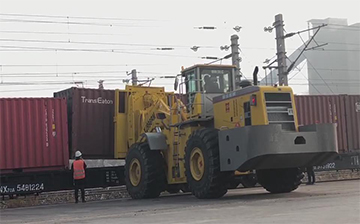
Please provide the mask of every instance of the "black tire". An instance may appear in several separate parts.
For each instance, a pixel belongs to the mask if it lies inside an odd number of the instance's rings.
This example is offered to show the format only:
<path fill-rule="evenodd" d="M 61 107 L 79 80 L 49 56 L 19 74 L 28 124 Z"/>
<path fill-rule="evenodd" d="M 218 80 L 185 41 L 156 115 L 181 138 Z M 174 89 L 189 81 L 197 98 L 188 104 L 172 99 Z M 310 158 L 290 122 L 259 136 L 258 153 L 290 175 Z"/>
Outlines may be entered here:
<path fill-rule="evenodd" d="M 255 174 L 251 173 L 252 174 L 248 174 L 241 177 L 241 184 L 246 188 L 248 188 L 255 187 L 257 183 L 258 182 Z"/>
<path fill-rule="evenodd" d="M 222 196 L 227 193 L 227 189 L 229 180 L 233 172 L 221 172 L 220 169 L 219 148 L 218 143 L 218 130 L 214 129 L 201 129 L 193 132 L 189 139 L 188 138 L 185 154 L 185 164 L 186 172 L 185 170 L 188 185 L 193 195 L 200 199 L 211 198 L 218 198 Z M 196 148 L 200 149 L 204 158 L 204 172 L 202 177 L 198 180 L 194 179 L 191 173 L 190 159 L 192 150 Z"/>
<path fill-rule="evenodd" d="M 165 179 L 166 181 L 164 166 L 164 159 L 159 151 L 152 151 L 147 143 L 138 143 L 140 144 L 135 144 L 130 148 L 129 153 L 126 158 L 125 171 L 125 179 L 127 190 L 129 194 L 133 199 L 137 199 L 154 198 L 159 197 L 160 193 L 165 190 L 166 184 Z M 136 186 L 133 185 L 130 179 L 130 166 L 133 159 L 137 159 L 139 161 L 141 170 L 141 175 L 139 184 Z"/>
<path fill-rule="evenodd" d="M 301 180 L 304 176 L 300 169 L 296 168 L 290 168 L 286 169 L 275 169 L 261 170 L 257 170 L 256 173 L 258 181 L 268 192 L 273 193 L 288 193 L 293 191 L 296 190 L 301 183 Z"/>

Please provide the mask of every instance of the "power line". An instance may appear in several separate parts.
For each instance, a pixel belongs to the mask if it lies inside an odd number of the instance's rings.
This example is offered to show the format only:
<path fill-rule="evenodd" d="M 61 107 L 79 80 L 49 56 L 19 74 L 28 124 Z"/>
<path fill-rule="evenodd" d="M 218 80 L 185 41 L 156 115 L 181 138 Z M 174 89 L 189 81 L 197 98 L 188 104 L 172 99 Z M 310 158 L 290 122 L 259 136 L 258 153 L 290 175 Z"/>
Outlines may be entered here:
<path fill-rule="evenodd" d="M 334 94 L 334 93 L 327 83 L 325 81 L 320 74 L 312 64 L 307 58 L 305 55 L 303 55 L 305 59 L 306 59 L 308 64 L 310 64 L 310 65 L 315 71 L 322 80 L 327 86 L 332 93 Z M 298 35 L 305 46 L 305 42 L 299 33 L 298 34 Z"/>
<path fill-rule="evenodd" d="M 201 57 L 197 57 L 185 55 L 181 55 L 161 54 L 149 53 L 139 52 L 123 51 L 119 51 L 116 49 L 90 49 L 70 48 L 59 48 L 39 47 L 35 47 L 15 46 L 10 46 L 6 45 L 8 46 L 0 46 L 0 47 L 14 49 L 31 49 L 49 51 L 58 51 L 77 52 L 94 52 L 111 53 L 130 54 L 141 55 L 160 56 L 171 57 L 175 57 L 194 58 L 199 58 Z"/>
<path fill-rule="evenodd" d="M 39 92 L 37 91 L 41 91 L 56 90 L 60 88 L 56 87 L 58 88 L 53 87 L 55 88 L 49 88 L 33 89 L 21 89 L 5 90 L 0 90 L 0 92 L 30 92 L 35 91 Z"/>
<path fill-rule="evenodd" d="M 302 69 L 303 69 L 305 65 L 305 63 L 301 69 L 299 69 L 298 73 L 297 73 L 290 78 L 289 81 L 293 78 L 300 73 L 308 82 L 307 86 L 308 85 L 310 85 L 320 94 L 321 94 L 320 92 L 310 80 L 303 74 Z"/>
<path fill-rule="evenodd" d="M 317 70 L 312 64 L 306 57 L 305 55 L 303 56 L 306 58 L 307 62 L 315 71 L 321 79 L 326 85 L 333 94 L 335 94 L 333 91 L 325 81 L 321 75 Z"/>
<path fill-rule="evenodd" d="M 351 83 L 357 83 L 359 82 L 360 84 L 360 79 L 344 79 L 346 80 L 342 79 L 326 79 L 326 80 L 328 83 L 333 82 Z M 313 81 L 319 81 L 322 79 L 310 78 L 312 79 L 308 79 L 308 80 Z M 293 78 L 290 80 L 302 80 L 304 79 L 299 79 Z"/>
<path fill-rule="evenodd" d="M 154 66 L 165 65 L 163 64 L 134 64 L 128 63 L 130 64 L 66 64 L 68 65 L 62 64 L 58 65 L 40 64 L 0 64 L 1 67 L 105 67 L 130 66 Z"/>
<path fill-rule="evenodd" d="M 78 19 L 103 20 L 107 20 L 130 21 L 163 21 L 165 20 L 146 19 L 132 19 L 124 18 L 106 17 L 97 17 L 79 16 L 73 16 L 57 15 L 53 15 L 35 14 L 23 14 L 5 13 L 0 13 L 0 15 L 4 16 L 19 17 L 34 17 L 53 18 L 74 19 Z"/>
<path fill-rule="evenodd" d="M 355 71 L 353 72 L 357 71 L 360 71 L 359 69 L 339 69 L 333 68 L 335 69 L 329 68 L 315 68 L 316 70 L 320 70 L 333 71 Z M 309 68 L 307 69 L 313 70 L 315 69 L 313 68 Z"/>
<path fill-rule="evenodd" d="M 154 48 L 145 48 L 129 49 L 125 48 L 121 49 L 71 49 L 64 49 L 67 51 L 87 51 L 108 52 L 128 50 L 136 51 L 143 50 L 155 51 L 166 50 L 176 50 L 176 48 L 182 48 L 186 49 L 191 47 L 185 46 L 175 45 L 170 49 L 159 48 L 159 46 L 163 46 L 167 47 L 172 45 L 161 45 L 139 44 L 133 44 L 117 43 L 95 42 L 68 41 L 57 41 L 35 40 L 26 40 L 4 39 L 0 39 L 0 41 L 7 42 L 23 42 L 44 43 L 48 43 L 71 44 L 77 44 L 94 45 L 123 46 L 149 46 Z M 10 49 L 0 49 L 0 51 L 45 51 L 64 50 L 61 48 L 57 48 L 37 47 L 17 46 L 13 46 L 3 45 L 2 48 L 12 48 Z M 322 52 L 320 51 L 327 52 L 331 51 L 338 52 L 336 51 L 343 52 L 360 52 L 360 49 L 312 49 L 315 51 Z M 211 46 L 202 46 L 202 48 L 215 48 L 217 47 Z M 256 48 L 245 48 L 243 49 L 256 50 L 261 50 Z M 266 50 L 274 50 L 269 48 Z M 121 53 L 119 52 L 113 52 L 116 53 Z"/>
<path fill-rule="evenodd" d="M 50 24 L 75 25 L 95 26 L 115 27 L 132 28 L 146 28 L 144 27 L 151 28 L 156 28 L 159 26 L 143 26 L 132 24 L 125 24 L 109 23 L 105 23 L 85 22 L 80 22 L 62 21 L 42 20 L 36 20 L 16 19 L 0 19 L 0 22 L 11 22 L 30 23 Z"/>
<path fill-rule="evenodd" d="M 58 74 L 77 74 L 75 75 L 84 74 L 94 74 L 111 73 L 124 73 L 128 72 L 125 70 L 121 70 L 123 71 L 82 71 L 64 72 L 40 72 L 30 73 L 26 72 L 22 73 L 3 73 L 0 75 L 8 76 L 15 75 L 37 75 L 35 74 L 41 75 Z"/>
<path fill-rule="evenodd" d="M 340 42 L 328 42 L 328 41 L 326 42 L 332 44 L 347 45 L 354 45 L 359 46 L 360 44 L 360 43 L 354 43 Z"/>
<path fill-rule="evenodd" d="M 59 35 L 57 34 L 66 35 L 93 35 L 110 36 L 119 36 L 130 35 L 128 34 L 123 34 L 125 33 L 120 34 L 104 33 L 87 33 L 69 32 L 59 32 L 41 31 L 29 31 L 11 30 L 0 30 L 0 33 L 11 33 L 28 34 L 39 34 L 44 35 L 42 34 L 55 35 Z"/>
<path fill-rule="evenodd" d="M 296 67 L 298 66 L 295 67 L 298 69 L 298 72 L 291 77 L 290 76 L 289 81 L 293 79 L 295 77 L 301 72 L 305 65 L 305 62 L 301 68 L 300 69 Z M 289 58 L 286 59 L 291 60 Z"/>
<path fill-rule="evenodd" d="M 75 84 L 82 83 L 82 81 L 71 81 L 47 82 L 46 81 L 42 82 L 38 81 L 39 82 L 1 82 L 0 85 L 10 86 L 14 86 L 14 85 L 18 86 L 37 85 L 54 85 L 71 84 Z"/>
<path fill-rule="evenodd" d="M 190 46 L 178 45 L 162 45 L 148 44 L 128 43 L 105 42 L 96 42 L 80 41 L 76 41 L 50 40 L 28 39 L 10 39 L 2 38 L 4 39 L 0 39 L 0 41 L 7 42 L 25 42 L 44 43 L 51 43 L 70 44 L 78 44 L 97 45 L 103 45 L 118 46 L 116 45 L 123 46 L 138 46 L 157 47 L 161 46 L 164 47 L 169 47 L 190 48 Z M 200 46 L 203 48 L 208 48 L 213 46 Z"/>
<path fill-rule="evenodd" d="M 326 49 L 312 49 L 315 51 L 322 52 L 320 51 L 327 52 L 331 51 L 336 52 L 336 51 L 343 52 L 360 52 L 360 49 L 350 50 L 352 49 L 348 50 L 350 49 L 328 49 L 324 48 Z"/>
<path fill-rule="evenodd" d="M 354 87 L 358 87 L 360 86 L 360 82 L 359 84 L 357 83 L 332 83 L 328 84 L 324 85 L 326 84 L 317 83 L 317 84 L 313 84 L 313 88 L 315 85 L 318 86 L 325 86 L 329 85 L 334 86 L 341 86 Z M 298 85 L 303 86 L 308 85 L 310 84 L 304 83 L 294 83 L 290 85 Z"/>
<path fill-rule="evenodd" d="M 108 73 L 125 73 L 129 71 L 123 70 L 113 70 L 111 71 L 81 71 L 63 72 L 38 72 L 30 73 L 26 72 L 18 73 L 2 73 L 2 75 L 12 75 L 33 74 L 91 74 Z M 139 73 L 160 74 L 174 74 L 170 72 L 165 72 L 147 71 L 141 71 L 137 73 Z"/>
<path fill-rule="evenodd" d="M 119 71 L 83 71 L 61 72 L 39 72 L 11 73 L 1 73 L 2 78 L 3 77 L 13 77 L 11 78 L 18 77 L 41 77 L 45 78 L 47 77 L 51 78 L 58 77 L 82 77 L 80 78 L 89 77 L 99 77 L 104 78 L 106 77 L 127 78 L 127 75 L 121 75 L 113 76 L 115 75 L 110 76 L 104 74 L 117 74 L 126 73 L 129 71 L 123 71 L 117 70 Z M 161 78 L 165 75 L 174 75 L 174 73 L 172 72 L 159 72 L 147 71 L 137 72 L 140 74 L 145 74 L 140 76 L 146 76 L 146 74 L 151 74 L 156 75 L 153 77 Z M 91 76 L 91 74 L 95 75 L 96 76 Z"/>
<path fill-rule="evenodd" d="M 184 48 L 190 48 L 190 46 L 182 45 L 173 45 L 169 44 L 165 45 L 159 44 L 161 45 L 152 44 L 132 43 L 128 43 L 106 42 L 100 42 L 80 41 L 58 40 L 52 40 L 30 39 L 16 39 L 2 38 L 4 39 L 0 39 L 0 41 L 7 42 L 24 42 L 45 43 L 49 43 L 70 44 L 76 44 L 97 45 L 101 45 L 118 46 L 116 45 L 123 46 L 138 46 L 155 47 L 159 47 Z M 323 50 L 330 51 L 360 51 L 360 49 L 325 49 Z M 252 50 L 256 49 L 261 50 L 267 49 L 265 50 L 273 50 L 276 48 L 270 48 L 248 47 L 243 47 L 243 49 L 248 49 Z M 219 47 L 213 46 L 199 46 L 199 48 L 217 48 Z M 333 42 L 329 42 L 327 43 L 331 43 L 342 44 L 347 45 L 347 43 Z M 360 44 L 357 44 L 349 43 L 349 45 L 359 45 L 360 47 Z M 118 50 L 122 50 L 124 49 L 120 49 Z"/>

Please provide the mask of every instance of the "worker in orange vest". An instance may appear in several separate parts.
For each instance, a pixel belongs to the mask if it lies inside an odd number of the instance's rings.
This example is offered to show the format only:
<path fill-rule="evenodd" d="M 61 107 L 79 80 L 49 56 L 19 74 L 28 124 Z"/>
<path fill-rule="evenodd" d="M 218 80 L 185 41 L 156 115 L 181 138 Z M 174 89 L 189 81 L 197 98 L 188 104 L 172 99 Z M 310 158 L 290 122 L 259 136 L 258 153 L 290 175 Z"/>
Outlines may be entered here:
<path fill-rule="evenodd" d="M 73 173 L 74 184 L 75 188 L 75 203 L 78 203 L 78 193 L 79 189 L 81 190 L 82 202 L 85 202 L 85 171 L 87 166 L 85 162 L 82 158 L 82 154 L 80 151 L 76 151 L 75 154 L 75 160 L 72 165 L 71 169 Z"/>

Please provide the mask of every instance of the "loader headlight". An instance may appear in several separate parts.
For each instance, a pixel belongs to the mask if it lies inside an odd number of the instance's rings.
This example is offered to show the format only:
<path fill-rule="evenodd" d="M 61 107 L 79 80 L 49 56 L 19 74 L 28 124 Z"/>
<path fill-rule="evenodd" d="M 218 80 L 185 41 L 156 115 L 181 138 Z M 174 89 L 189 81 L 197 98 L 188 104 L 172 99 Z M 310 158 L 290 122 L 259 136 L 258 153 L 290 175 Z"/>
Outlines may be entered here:
<path fill-rule="evenodd" d="M 252 106 L 256 106 L 257 104 L 257 102 L 256 95 L 251 95 L 250 100 L 250 105 Z"/>

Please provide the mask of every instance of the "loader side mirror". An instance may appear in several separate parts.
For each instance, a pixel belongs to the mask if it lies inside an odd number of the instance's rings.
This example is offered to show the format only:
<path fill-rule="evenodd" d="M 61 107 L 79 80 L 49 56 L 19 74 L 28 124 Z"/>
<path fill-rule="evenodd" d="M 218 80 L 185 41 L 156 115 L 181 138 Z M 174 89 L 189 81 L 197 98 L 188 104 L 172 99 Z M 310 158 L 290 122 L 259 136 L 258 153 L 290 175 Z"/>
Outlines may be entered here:
<path fill-rule="evenodd" d="M 174 90 L 176 91 L 178 89 L 179 81 L 178 77 L 176 77 L 174 83 Z"/>

